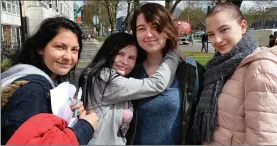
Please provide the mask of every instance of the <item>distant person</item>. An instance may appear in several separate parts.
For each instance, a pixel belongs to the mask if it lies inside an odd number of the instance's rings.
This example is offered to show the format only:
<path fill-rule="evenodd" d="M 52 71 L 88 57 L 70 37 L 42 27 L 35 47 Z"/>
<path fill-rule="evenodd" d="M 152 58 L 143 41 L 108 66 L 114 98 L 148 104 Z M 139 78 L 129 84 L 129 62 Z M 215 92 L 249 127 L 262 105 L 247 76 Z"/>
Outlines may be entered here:
<path fill-rule="evenodd" d="M 189 41 L 193 46 L 194 37 L 192 33 L 189 35 Z"/>
<path fill-rule="evenodd" d="M 272 33 L 269 37 L 269 43 L 268 47 L 272 47 L 276 45 L 277 45 L 277 35 L 275 32 L 274 36 Z"/>
<path fill-rule="evenodd" d="M 206 53 L 208 52 L 208 49 L 206 47 L 206 43 L 208 38 L 206 34 L 204 33 L 203 32 L 202 39 L 202 45 L 201 52 L 203 52 L 203 48 Z"/>

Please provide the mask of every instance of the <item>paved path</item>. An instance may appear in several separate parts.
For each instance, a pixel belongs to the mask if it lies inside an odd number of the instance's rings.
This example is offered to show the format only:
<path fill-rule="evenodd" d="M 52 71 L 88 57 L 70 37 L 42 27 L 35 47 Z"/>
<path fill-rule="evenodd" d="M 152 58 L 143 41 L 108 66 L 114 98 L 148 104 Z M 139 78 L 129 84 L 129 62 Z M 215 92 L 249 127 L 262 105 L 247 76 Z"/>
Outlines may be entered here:
<path fill-rule="evenodd" d="M 77 85 L 79 78 L 79 76 L 81 72 L 92 60 L 95 55 L 98 51 L 102 44 L 103 43 L 98 41 L 95 39 L 91 39 L 93 40 L 89 40 L 83 41 L 83 49 L 81 55 L 81 57 L 77 66 L 75 73 L 75 85 Z"/>

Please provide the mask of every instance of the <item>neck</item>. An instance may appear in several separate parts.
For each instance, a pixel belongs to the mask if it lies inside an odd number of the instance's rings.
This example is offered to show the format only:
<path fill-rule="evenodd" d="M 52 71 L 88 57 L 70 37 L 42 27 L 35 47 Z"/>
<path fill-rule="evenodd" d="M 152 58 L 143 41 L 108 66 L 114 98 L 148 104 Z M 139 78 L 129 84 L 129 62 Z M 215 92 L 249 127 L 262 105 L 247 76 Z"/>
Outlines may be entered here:
<path fill-rule="evenodd" d="M 148 74 L 148 75 L 152 75 L 158 68 L 162 62 L 163 56 L 162 52 L 157 52 L 153 53 L 149 53 L 148 52 L 147 57 L 143 64 L 144 64 L 144 66 Z"/>
<path fill-rule="evenodd" d="M 54 80 L 56 79 L 57 75 L 58 74 L 52 73 L 50 76 L 51 79 Z"/>

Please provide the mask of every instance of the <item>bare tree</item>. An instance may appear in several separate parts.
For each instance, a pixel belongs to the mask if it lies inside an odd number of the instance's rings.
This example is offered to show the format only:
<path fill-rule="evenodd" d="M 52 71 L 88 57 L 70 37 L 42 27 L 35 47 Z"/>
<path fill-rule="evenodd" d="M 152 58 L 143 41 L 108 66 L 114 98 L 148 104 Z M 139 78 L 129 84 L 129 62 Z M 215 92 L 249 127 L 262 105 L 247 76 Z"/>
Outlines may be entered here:
<path fill-rule="evenodd" d="M 244 0 L 212 0 L 215 1 L 217 3 L 227 2 L 231 2 L 239 7 L 241 7 L 241 5 L 243 1 Z"/>
<path fill-rule="evenodd" d="M 174 12 L 177 6 L 181 1 L 182 0 L 175 0 L 174 4 L 173 5 L 173 0 L 165 0 L 165 6 L 172 14 Z"/>
<path fill-rule="evenodd" d="M 276 18 L 273 10 L 268 8 L 272 7 L 271 6 L 273 2 L 273 0 L 268 0 L 270 1 L 255 1 L 255 6 L 256 10 L 255 14 L 257 17 L 256 16 L 256 21 L 258 21 L 262 24 L 260 24 L 262 28 L 265 28 L 265 22 L 268 21 L 276 20 L 274 19 Z"/>
<path fill-rule="evenodd" d="M 107 11 L 107 14 L 109 19 L 111 31 L 112 32 L 114 31 L 116 19 L 117 8 L 120 0 L 103 0 L 98 2 L 102 2 L 100 3 L 103 4 Z"/>

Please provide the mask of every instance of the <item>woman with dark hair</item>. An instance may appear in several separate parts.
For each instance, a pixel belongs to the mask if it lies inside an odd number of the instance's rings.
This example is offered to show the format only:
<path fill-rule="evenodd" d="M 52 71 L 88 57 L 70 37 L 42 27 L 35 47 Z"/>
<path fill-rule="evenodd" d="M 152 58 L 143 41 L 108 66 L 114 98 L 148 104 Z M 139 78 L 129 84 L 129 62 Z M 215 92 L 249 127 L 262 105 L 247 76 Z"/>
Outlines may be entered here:
<path fill-rule="evenodd" d="M 128 132 L 128 144 L 140 145 L 165 144 L 170 145 L 191 144 L 190 139 L 190 130 L 196 105 L 198 100 L 198 90 L 201 90 L 204 68 L 193 59 L 186 57 L 184 61 L 181 57 L 179 60 L 179 64 L 173 81 L 168 89 L 158 95 L 147 98 L 133 101 L 135 110 L 134 117 L 132 121 L 131 128 Z M 174 24 L 169 11 L 161 5 L 156 3 L 146 3 L 139 7 L 135 12 L 131 21 L 131 27 L 133 34 L 137 41 L 139 50 L 141 53 L 142 58 L 134 70 L 132 76 L 143 79 L 152 75 L 159 67 L 165 55 L 170 51 L 176 49 L 178 32 Z"/>
<path fill-rule="evenodd" d="M 247 32 L 247 23 L 239 7 L 231 3 L 219 3 L 213 7 L 206 17 L 206 32 L 212 45 L 217 51 L 211 60 L 208 62 L 205 75 L 204 88 L 199 101 L 192 130 L 194 140 L 199 141 L 204 144 L 221 145 L 255 145 L 259 144 L 264 145 L 277 145 L 277 54 L 277 47 L 270 48 L 262 47 L 260 48 L 257 41 Z"/>
<path fill-rule="evenodd" d="M 79 84 L 84 91 L 83 101 L 87 110 L 94 110 L 100 119 L 99 126 L 92 139 L 89 143 L 89 145 L 126 145 L 126 140 L 125 135 L 129 127 L 129 122 L 131 121 L 133 114 L 133 109 L 130 100 L 145 98 L 162 93 L 172 81 L 178 64 L 179 55 L 177 52 L 173 51 L 167 54 L 158 70 L 153 75 L 148 78 L 142 79 L 129 78 L 129 74 L 133 69 L 136 63 L 137 55 L 136 40 L 132 35 L 125 33 L 114 33 L 105 40 L 101 48 L 92 61 L 83 71 L 80 77 Z"/>
<path fill-rule="evenodd" d="M 70 72 L 74 72 L 75 67 L 80 57 L 82 49 L 82 32 L 76 23 L 64 17 L 47 18 L 42 22 L 38 30 L 34 35 L 27 39 L 22 48 L 20 53 L 16 58 L 16 65 L 1 74 L 1 97 L 2 101 L 1 105 L 2 109 L 1 111 L 2 115 L 1 123 L 2 139 L 1 143 L 6 144 L 13 134 L 22 139 L 18 140 L 13 138 L 9 144 L 87 144 L 91 138 L 95 128 L 97 128 L 98 123 L 98 119 L 95 113 L 87 114 L 81 102 L 71 107 L 72 110 L 78 109 L 79 113 L 79 121 L 71 129 L 66 127 L 65 121 L 58 118 L 52 114 L 50 94 L 50 90 L 54 88 L 60 83 L 68 78 Z M 26 123 L 32 123 L 36 121 L 36 125 L 26 124 L 33 126 L 29 131 L 24 131 Z M 21 135 L 16 134 L 17 129 L 19 129 Z M 47 122 L 49 118 L 53 119 L 51 123 Z M 41 118 L 40 121 L 31 119 L 37 119 L 37 116 Z M 36 139 L 41 137 L 41 140 Z M 20 126 L 23 125 L 22 129 Z"/>

